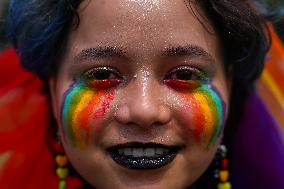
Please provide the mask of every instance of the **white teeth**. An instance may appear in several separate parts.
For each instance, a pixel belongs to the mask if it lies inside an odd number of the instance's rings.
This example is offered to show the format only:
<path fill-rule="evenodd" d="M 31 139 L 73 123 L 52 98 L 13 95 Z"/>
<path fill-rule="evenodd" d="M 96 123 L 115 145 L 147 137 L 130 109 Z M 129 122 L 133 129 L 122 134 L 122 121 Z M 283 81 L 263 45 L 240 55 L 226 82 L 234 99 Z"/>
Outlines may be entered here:
<path fill-rule="evenodd" d="M 132 156 L 133 154 L 132 153 L 132 149 L 130 148 L 125 148 L 124 151 L 124 155 L 128 156 Z"/>
<path fill-rule="evenodd" d="M 160 148 L 157 148 L 155 152 L 157 156 L 158 155 L 162 155 L 164 153 L 164 149 Z"/>
<path fill-rule="evenodd" d="M 155 156 L 155 149 L 153 148 L 146 148 L 144 151 L 144 156 L 148 157 Z"/>
<path fill-rule="evenodd" d="M 142 148 L 134 148 L 133 151 L 133 156 L 136 157 L 142 157 L 144 155 L 143 150 Z"/>
<path fill-rule="evenodd" d="M 163 148 L 122 148 L 118 150 L 119 155 L 131 156 L 136 157 L 148 157 L 159 156 L 169 152 L 169 149 Z"/>

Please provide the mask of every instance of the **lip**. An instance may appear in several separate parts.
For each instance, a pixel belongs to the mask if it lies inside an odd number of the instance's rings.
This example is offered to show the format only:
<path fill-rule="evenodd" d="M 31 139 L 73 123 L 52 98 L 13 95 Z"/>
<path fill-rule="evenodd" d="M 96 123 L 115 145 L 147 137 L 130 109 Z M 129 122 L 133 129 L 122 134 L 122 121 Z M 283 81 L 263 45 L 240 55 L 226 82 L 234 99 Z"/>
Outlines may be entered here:
<path fill-rule="evenodd" d="M 175 158 L 181 149 L 181 146 L 175 145 L 167 145 L 155 143 L 149 143 L 131 142 L 133 143 L 128 143 L 115 145 L 110 147 L 106 149 L 107 152 L 115 163 L 125 168 L 141 170 L 142 169 L 157 169 L 169 165 Z"/>

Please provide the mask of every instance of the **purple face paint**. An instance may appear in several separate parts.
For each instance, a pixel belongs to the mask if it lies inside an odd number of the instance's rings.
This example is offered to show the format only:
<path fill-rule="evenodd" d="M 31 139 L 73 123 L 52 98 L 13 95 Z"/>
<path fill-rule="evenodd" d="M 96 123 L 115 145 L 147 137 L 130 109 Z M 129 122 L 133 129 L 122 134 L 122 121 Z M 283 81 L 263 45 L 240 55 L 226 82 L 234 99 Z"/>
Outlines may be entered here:
<path fill-rule="evenodd" d="M 225 114 L 225 108 L 224 103 L 217 89 L 213 87 L 209 84 L 191 80 L 187 81 L 181 80 L 167 80 L 166 83 L 167 85 L 176 90 L 182 92 L 183 96 L 186 101 L 185 110 L 182 112 L 190 112 L 191 116 L 188 124 L 193 130 L 193 135 L 196 140 L 200 142 L 202 137 L 208 145 L 216 144 L 218 137 L 220 134 L 223 126 Z M 189 115 L 184 115 L 187 117 Z"/>
<path fill-rule="evenodd" d="M 111 101 L 114 99 L 114 90 L 109 90 L 117 85 L 121 82 L 118 80 L 111 80 L 106 80 L 82 81 L 73 83 L 68 90 L 64 93 L 64 99 L 62 107 L 62 119 L 64 131 L 70 141 L 77 147 L 83 147 L 90 142 L 91 132 L 92 123 L 94 119 L 99 119 L 103 118 L 107 110 L 109 109 Z"/>

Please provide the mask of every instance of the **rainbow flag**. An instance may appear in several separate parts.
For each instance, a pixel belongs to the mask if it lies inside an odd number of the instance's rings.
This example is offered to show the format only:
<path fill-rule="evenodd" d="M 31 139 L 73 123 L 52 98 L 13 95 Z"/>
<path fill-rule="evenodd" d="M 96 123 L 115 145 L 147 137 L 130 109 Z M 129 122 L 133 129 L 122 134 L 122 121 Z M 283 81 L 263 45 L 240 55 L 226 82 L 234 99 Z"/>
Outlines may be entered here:
<path fill-rule="evenodd" d="M 261 76 L 261 77 L 257 83 L 257 91 L 259 95 L 263 101 L 271 115 L 277 123 L 284 129 L 284 47 L 283 43 L 278 36 L 274 30 L 272 25 L 269 26 L 271 33 L 272 41 L 272 45 L 270 50 L 266 58 L 265 68 Z"/>

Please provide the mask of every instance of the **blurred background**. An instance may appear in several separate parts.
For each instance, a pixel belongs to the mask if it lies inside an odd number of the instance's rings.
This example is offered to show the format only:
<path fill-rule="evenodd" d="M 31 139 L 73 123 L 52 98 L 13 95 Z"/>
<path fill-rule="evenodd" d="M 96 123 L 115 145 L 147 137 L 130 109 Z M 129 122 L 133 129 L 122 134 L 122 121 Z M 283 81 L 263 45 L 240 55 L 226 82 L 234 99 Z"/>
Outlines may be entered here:
<path fill-rule="evenodd" d="M 272 21 L 277 32 L 282 41 L 284 41 L 284 0 L 262 0 L 267 10 L 266 15 L 269 20 Z"/>
<path fill-rule="evenodd" d="M 4 30 L 5 24 L 5 18 L 7 14 L 8 10 L 8 2 L 10 1 L 6 0 L 0 0 L 0 51 L 6 47 L 7 47 L 7 41 L 5 35 L 5 28 Z"/>

